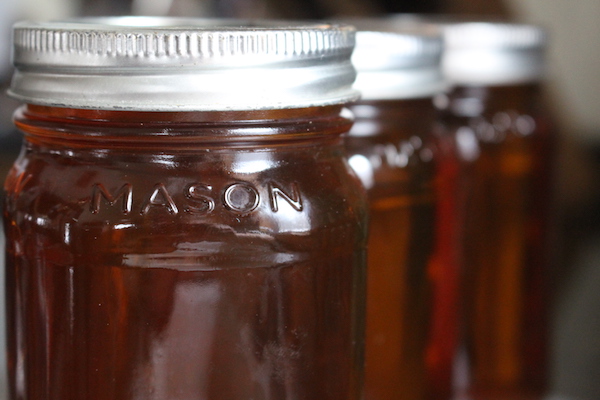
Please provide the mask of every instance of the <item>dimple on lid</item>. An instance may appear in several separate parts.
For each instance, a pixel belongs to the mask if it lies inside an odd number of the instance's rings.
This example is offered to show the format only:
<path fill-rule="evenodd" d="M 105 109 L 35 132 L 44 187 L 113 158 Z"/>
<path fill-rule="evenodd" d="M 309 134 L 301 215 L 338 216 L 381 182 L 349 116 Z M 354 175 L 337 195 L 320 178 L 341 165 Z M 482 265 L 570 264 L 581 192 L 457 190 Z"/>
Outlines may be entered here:
<path fill-rule="evenodd" d="M 364 100 L 402 99 L 430 97 L 440 92 L 444 86 L 440 65 L 440 60 L 442 49 L 442 38 L 439 29 L 432 25 L 421 23 L 408 19 L 358 19 L 347 21 L 357 27 L 356 48 L 352 58 L 358 74 L 355 84 L 355 88 L 360 91 Z"/>
<path fill-rule="evenodd" d="M 15 24 L 13 60 L 16 69 L 9 92 L 11 96 L 28 103 L 61 107 L 148 111 L 214 111 L 294 108 L 345 103 L 358 97 L 352 86 L 356 74 L 350 60 L 355 41 L 355 32 L 351 26 L 321 23 L 309 24 L 269 21 L 250 21 L 137 17 L 117 17 L 41 23 L 26 22 Z"/>
<path fill-rule="evenodd" d="M 445 76 L 451 84 L 477 84 L 492 85 L 515 84 L 540 80 L 544 74 L 544 54 L 546 43 L 546 35 L 543 29 L 532 25 L 496 22 L 457 22 L 442 24 L 446 47 L 442 63 Z"/>

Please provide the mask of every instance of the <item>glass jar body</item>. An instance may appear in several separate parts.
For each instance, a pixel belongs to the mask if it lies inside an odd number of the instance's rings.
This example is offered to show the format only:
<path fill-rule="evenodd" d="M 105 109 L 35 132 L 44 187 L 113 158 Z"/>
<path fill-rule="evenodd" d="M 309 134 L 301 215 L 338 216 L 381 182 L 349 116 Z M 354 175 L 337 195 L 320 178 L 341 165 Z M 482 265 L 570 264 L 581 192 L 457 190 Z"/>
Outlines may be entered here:
<path fill-rule="evenodd" d="M 277 399 L 360 399 L 361 388 L 366 208 L 363 191 L 345 163 L 340 135 L 349 128 L 350 121 L 340 116 L 340 107 L 237 113 L 150 113 L 87 111 L 28 106 L 16 114 L 17 125 L 26 135 L 23 150 L 6 179 L 5 229 L 7 236 L 7 289 L 10 392 L 12 399 Z"/>
<path fill-rule="evenodd" d="M 434 245 L 435 217 L 434 168 L 433 159 L 434 151 L 432 131 L 435 113 L 431 99 L 362 101 L 351 106 L 357 120 L 345 142 L 350 162 L 367 189 L 370 206 L 370 220 L 368 252 L 367 309 L 365 360 L 365 392 L 367 400 L 407 399 L 414 400 L 428 398 L 432 393 L 427 355 L 429 349 L 432 291 L 429 267 Z"/>
<path fill-rule="evenodd" d="M 555 136 L 540 100 L 540 86 L 536 84 L 489 87 L 457 87 L 448 96 L 447 106 L 442 116 L 446 139 L 454 143 L 460 172 L 461 186 L 456 187 L 455 215 L 463 219 L 461 252 L 464 268 L 462 288 L 464 311 L 465 348 L 468 359 L 470 382 L 465 388 L 474 398 L 491 399 L 499 398 L 538 399 L 543 397 L 547 379 L 548 299 L 553 251 L 548 247 L 551 236 L 552 183 Z"/>

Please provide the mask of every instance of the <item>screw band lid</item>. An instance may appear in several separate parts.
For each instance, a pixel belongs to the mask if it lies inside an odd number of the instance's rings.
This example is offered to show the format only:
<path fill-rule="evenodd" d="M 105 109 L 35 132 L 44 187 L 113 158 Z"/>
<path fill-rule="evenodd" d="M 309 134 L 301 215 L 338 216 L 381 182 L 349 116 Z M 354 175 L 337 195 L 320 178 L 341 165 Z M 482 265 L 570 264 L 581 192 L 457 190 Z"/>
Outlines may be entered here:
<path fill-rule="evenodd" d="M 208 111 L 295 108 L 345 103 L 358 97 L 356 91 L 351 87 L 356 75 L 350 59 L 355 40 L 355 30 L 347 25 L 319 23 L 312 24 L 270 21 L 254 21 L 137 17 L 116 17 L 41 23 L 24 22 L 14 25 L 14 40 L 13 60 L 16 70 L 8 94 L 27 103 L 67 107 L 146 111 Z"/>
<path fill-rule="evenodd" d="M 539 27 L 531 25 L 494 22 L 457 22 L 443 25 L 446 49 L 443 59 L 443 68 L 445 76 L 451 84 L 482 85 L 496 85 L 515 84 L 538 81 L 543 78 L 545 71 L 545 62 L 544 55 L 547 39 L 545 31 Z"/>
<path fill-rule="evenodd" d="M 405 18 L 373 19 L 347 20 L 357 27 L 356 48 L 352 58 L 358 73 L 355 88 L 361 92 L 362 98 L 368 100 L 403 99 L 431 97 L 444 89 L 444 83 L 440 65 L 443 43 L 440 30 L 433 25 L 422 23 Z"/>

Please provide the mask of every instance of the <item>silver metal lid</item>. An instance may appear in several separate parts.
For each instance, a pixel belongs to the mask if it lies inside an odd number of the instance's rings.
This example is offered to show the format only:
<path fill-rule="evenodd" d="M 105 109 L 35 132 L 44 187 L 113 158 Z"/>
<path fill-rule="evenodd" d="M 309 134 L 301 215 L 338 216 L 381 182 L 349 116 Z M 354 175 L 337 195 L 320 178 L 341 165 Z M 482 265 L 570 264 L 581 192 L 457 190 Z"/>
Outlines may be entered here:
<path fill-rule="evenodd" d="M 16 69 L 9 92 L 11 96 L 28 103 L 61 107 L 148 111 L 217 111 L 295 108 L 345 103 L 358 97 L 352 86 L 356 74 L 350 59 L 356 38 L 352 26 L 321 23 L 309 24 L 269 21 L 206 20 L 146 17 L 118 17 L 42 23 L 25 22 L 14 25 L 14 46 L 13 59 Z"/>
<path fill-rule="evenodd" d="M 443 24 L 446 49 L 442 63 L 445 76 L 451 84 L 483 85 L 498 85 L 530 82 L 540 80 L 544 74 L 544 52 L 546 44 L 546 34 L 540 27 L 528 25 L 493 22 L 465 22 Z"/>
<path fill-rule="evenodd" d="M 356 47 L 352 60 L 358 72 L 355 87 L 361 92 L 362 98 L 367 100 L 388 99 L 402 99 L 430 97 L 442 91 L 444 87 L 443 76 L 441 72 L 440 61 L 443 41 L 439 29 L 434 26 L 408 20 L 392 19 L 358 19 L 348 21 L 357 27 Z"/>

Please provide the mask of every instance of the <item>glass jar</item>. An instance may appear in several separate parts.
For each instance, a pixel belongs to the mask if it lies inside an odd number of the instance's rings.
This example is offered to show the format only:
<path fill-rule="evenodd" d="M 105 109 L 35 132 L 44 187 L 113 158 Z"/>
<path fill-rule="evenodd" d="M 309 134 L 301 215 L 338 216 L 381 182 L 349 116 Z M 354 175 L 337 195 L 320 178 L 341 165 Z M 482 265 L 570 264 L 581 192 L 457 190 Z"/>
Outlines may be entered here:
<path fill-rule="evenodd" d="M 352 57 L 358 72 L 355 87 L 362 92 L 361 100 L 351 105 L 356 121 L 346 140 L 349 161 L 367 189 L 370 207 L 365 362 L 365 399 L 370 400 L 412 400 L 449 398 L 450 376 L 453 354 L 455 315 L 450 315 L 450 326 L 445 325 L 441 337 L 435 333 L 439 324 L 448 317 L 448 312 L 436 306 L 441 287 L 451 282 L 453 271 L 434 261 L 436 208 L 435 170 L 433 160 L 436 150 L 433 134 L 435 111 L 432 98 L 444 88 L 440 67 L 441 35 L 434 27 L 405 22 L 380 20 L 351 21 L 358 26 L 356 51 Z"/>
<path fill-rule="evenodd" d="M 548 246 L 552 189 L 553 151 L 555 138 L 541 100 L 541 81 L 543 77 L 545 38 L 544 32 L 537 27 L 517 24 L 465 22 L 447 24 L 444 29 L 446 48 L 443 65 L 445 75 L 453 87 L 448 94 L 437 99 L 447 140 L 454 143 L 463 184 L 457 191 L 456 214 L 464 216 L 462 253 L 464 258 L 463 302 L 466 363 L 458 363 L 469 367 L 458 373 L 470 375 L 461 389 L 476 399 L 537 399 L 543 396 L 547 380 L 548 304 L 551 252 Z"/>
<path fill-rule="evenodd" d="M 10 94 L 27 103 L 15 113 L 16 124 L 25 135 L 24 146 L 6 181 L 5 227 L 7 239 L 8 350 L 10 399 L 273 399 L 360 399 L 362 388 L 366 215 L 364 191 L 345 160 L 342 136 L 352 125 L 344 104 L 355 97 L 350 56 L 354 43 L 354 31 L 346 26 L 320 24 L 305 26 L 204 21 L 125 18 L 44 24 L 23 23 L 15 26 L 15 75 Z"/>

